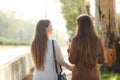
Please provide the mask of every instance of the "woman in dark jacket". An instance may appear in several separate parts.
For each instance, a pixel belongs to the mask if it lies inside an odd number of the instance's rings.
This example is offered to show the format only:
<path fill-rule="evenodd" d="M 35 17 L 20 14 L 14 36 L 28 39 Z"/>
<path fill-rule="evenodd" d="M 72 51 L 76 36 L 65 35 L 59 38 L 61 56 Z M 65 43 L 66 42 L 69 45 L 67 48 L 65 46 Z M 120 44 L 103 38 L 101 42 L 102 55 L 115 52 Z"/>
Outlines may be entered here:
<path fill-rule="evenodd" d="M 80 15 L 77 20 L 77 32 L 73 38 L 72 39 L 71 45 L 69 49 L 68 48 L 69 58 L 70 63 L 74 64 L 74 67 L 72 73 L 72 80 L 100 80 L 100 76 L 98 66 L 98 64 L 103 64 L 105 61 L 104 52 L 101 39 L 100 39 L 95 31 L 92 20 L 91 19 L 88 15 L 85 14 L 81 15 Z"/>

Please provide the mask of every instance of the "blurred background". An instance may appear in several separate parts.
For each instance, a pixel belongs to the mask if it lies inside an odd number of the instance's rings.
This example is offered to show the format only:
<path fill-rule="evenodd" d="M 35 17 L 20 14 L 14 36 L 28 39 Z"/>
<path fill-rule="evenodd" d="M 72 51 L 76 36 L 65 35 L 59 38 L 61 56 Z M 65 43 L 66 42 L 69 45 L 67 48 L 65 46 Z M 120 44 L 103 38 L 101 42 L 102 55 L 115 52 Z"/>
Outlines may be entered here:
<path fill-rule="evenodd" d="M 61 13 L 60 2 L 56 0 L 0 0 L 0 45 L 29 45 L 32 38 L 34 34 L 34 30 L 37 22 L 41 19 L 45 19 L 46 18 L 50 20 L 51 20 L 52 25 L 54 30 L 53 33 L 52 37 L 53 37 L 60 41 L 61 45 L 65 39 L 68 35 L 67 36 L 65 25 L 66 23 Z M 59 37 L 58 35 L 59 33 Z"/>
<path fill-rule="evenodd" d="M 52 38 L 53 37 L 56 38 L 62 44 L 65 42 L 62 42 L 68 40 L 69 37 L 73 36 L 75 31 L 76 25 L 76 18 L 82 11 L 80 10 L 81 6 L 80 4 L 80 0 L 73 0 L 75 1 L 68 0 L 66 4 L 65 0 L 0 0 L 0 45 L 29 45 L 34 33 L 35 26 L 38 20 L 46 18 L 51 20 L 54 29 Z M 93 0 L 86 0 L 87 12 L 93 17 L 93 21 L 95 17 L 95 1 Z M 118 16 L 119 26 L 120 24 L 120 4 L 120 0 L 116 0 L 116 11 Z M 59 33 L 59 37 L 58 35 Z"/>
<path fill-rule="evenodd" d="M 102 40 L 107 39 L 109 39 L 110 41 L 111 37 L 109 36 L 105 37 L 104 32 L 108 33 L 107 32 L 108 30 L 107 29 L 103 30 L 104 26 L 100 24 L 100 22 L 105 21 L 107 21 L 103 23 L 106 23 L 108 21 L 111 25 L 115 20 L 115 26 L 114 25 L 114 24 L 112 25 L 113 27 L 111 28 L 115 35 L 119 35 L 120 31 L 120 0 L 105 0 L 104 1 L 102 0 L 0 0 L 0 61 L 0 75 L 4 73 L 5 73 L 6 69 L 1 68 L 1 65 L 6 64 L 6 60 L 8 62 L 14 59 L 16 59 L 16 57 L 12 58 L 9 57 L 16 55 L 18 60 L 19 52 L 24 53 L 30 52 L 29 51 L 30 44 L 34 35 L 34 31 L 37 23 L 40 19 L 48 19 L 51 21 L 53 29 L 53 33 L 51 37 L 52 38 L 56 39 L 59 42 L 63 52 L 66 53 L 65 56 L 67 61 L 68 54 L 67 56 L 66 48 L 67 44 L 75 33 L 76 29 L 76 19 L 80 14 L 84 13 L 90 15 L 93 21 L 98 34 L 101 35 L 103 35 Z M 107 74 L 103 72 L 101 72 L 101 80 L 120 80 L 119 74 L 114 75 L 113 73 L 107 72 L 110 74 Z M 105 16 L 108 16 L 107 10 L 108 8 L 113 9 L 113 11 L 115 14 L 109 16 L 112 16 L 111 21 L 113 20 L 113 22 L 109 22 L 109 19 L 101 19 L 100 11 L 99 9 L 101 9 L 101 12 L 106 10 Z M 117 52 L 114 53 L 116 54 L 120 53 L 120 40 L 116 43 L 118 43 L 118 46 L 114 45 L 117 51 Z M 23 67 L 25 68 L 26 66 L 23 66 L 26 64 L 28 64 L 29 60 L 28 60 L 20 69 L 21 71 Z M 120 62 L 120 57 L 116 57 L 116 62 Z M 28 71 L 26 68 L 27 72 L 26 71 L 25 76 L 32 67 L 33 69 L 33 64 Z M 115 1 L 115 5 L 114 4 L 112 5 L 106 3 L 110 2 L 114 3 L 114 2 Z M 21 65 L 14 68 L 16 69 L 15 72 L 16 72 Z M 18 50 L 19 49 L 15 48 L 20 46 L 22 46 L 22 48 Z M 24 61 L 25 60 L 20 57 L 19 59 L 23 60 L 22 65 Z M 12 78 L 8 80 L 19 80 L 17 79 L 12 79 Z M 120 68 L 120 63 L 118 66 L 119 70 Z M 1 80 L 7 80 L 9 79 L 4 79 L 5 77 Z M 104 7 L 100 6 L 102 5 L 106 6 Z M 116 27 L 117 26 L 116 30 L 113 29 Z M 11 49 L 9 50 L 8 48 L 12 48 L 12 51 Z M 19 72 L 23 74 L 25 72 Z M 71 74 L 68 74 L 68 76 L 71 76 Z M 1 70 L 4 70 L 3 73 Z M 111 60 L 114 58 L 110 58 Z M 116 36 L 115 39 L 117 40 Z M 105 15 L 101 16 L 104 17 L 104 16 Z M 111 38 L 114 39 L 114 37 Z M 21 78 L 18 79 L 21 80 Z M 115 12 L 114 10 L 115 7 Z M 14 51 L 16 52 L 11 52 Z M 10 70 L 11 72 L 11 67 Z M 106 70 L 109 68 L 105 69 Z"/>

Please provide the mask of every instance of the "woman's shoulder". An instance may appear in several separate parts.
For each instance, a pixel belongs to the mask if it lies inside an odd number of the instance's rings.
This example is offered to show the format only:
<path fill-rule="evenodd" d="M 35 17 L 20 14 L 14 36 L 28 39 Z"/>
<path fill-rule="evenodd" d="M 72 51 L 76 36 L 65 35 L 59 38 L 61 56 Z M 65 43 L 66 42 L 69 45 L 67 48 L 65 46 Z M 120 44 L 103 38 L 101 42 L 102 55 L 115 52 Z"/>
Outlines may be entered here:
<path fill-rule="evenodd" d="M 56 39 L 52 38 L 48 38 L 49 41 L 53 41 L 51 40 L 58 41 Z"/>

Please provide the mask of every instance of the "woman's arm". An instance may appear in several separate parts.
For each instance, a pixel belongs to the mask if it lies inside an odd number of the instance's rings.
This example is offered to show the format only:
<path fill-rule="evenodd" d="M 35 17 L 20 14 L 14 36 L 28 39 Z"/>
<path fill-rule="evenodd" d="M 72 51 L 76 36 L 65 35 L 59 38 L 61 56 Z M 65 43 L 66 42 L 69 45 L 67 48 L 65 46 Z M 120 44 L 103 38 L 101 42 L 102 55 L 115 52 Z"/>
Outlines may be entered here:
<path fill-rule="evenodd" d="M 61 49 L 58 43 L 56 43 L 58 42 L 54 40 L 55 50 L 56 57 L 57 63 L 61 65 L 66 67 L 67 69 L 72 70 L 72 66 L 65 62 L 64 59 L 63 55 L 61 51 Z"/>
<path fill-rule="evenodd" d="M 75 44 L 75 38 L 73 38 L 70 46 L 68 50 L 69 58 L 70 63 L 75 64 L 77 63 L 77 50 Z"/>

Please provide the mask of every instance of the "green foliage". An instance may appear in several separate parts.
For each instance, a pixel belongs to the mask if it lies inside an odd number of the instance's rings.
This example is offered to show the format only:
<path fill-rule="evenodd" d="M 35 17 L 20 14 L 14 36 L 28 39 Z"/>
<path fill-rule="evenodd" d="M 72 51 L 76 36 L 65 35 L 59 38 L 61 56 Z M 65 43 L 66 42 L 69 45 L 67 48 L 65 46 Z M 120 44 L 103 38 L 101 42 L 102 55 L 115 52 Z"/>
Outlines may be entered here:
<path fill-rule="evenodd" d="M 66 26 L 68 33 L 71 37 L 74 35 L 76 27 L 76 19 L 80 14 L 81 13 L 80 6 L 80 0 L 60 0 L 62 9 L 62 13 L 66 21 Z"/>
<path fill-rule="evenodd" d="M 98 35 L 101 35 L 101 31 L 99 27 L 96 28 Z"/>
<path fill-rule="evenodd" d="M 31 43 L 28 41 L 20 41 L 12 39 L 8 39 L 2 38 L 0 36 L 0 45 L 29 45 Z"/>
<path fill-rule="evenodd" d="M 119 33 L 120 35 L 120 13 L 118 13 L 118 19 L 117 17 L 118 21 L 118 25 Z"/>
<path fill-rule="evenodd" d="M 115 73 L 117 74 L 113 73 L 107 73 L 101 72 L 101 80 L 120 80 L 120 74 L 119 74 Z"/>
<path fill-rule="evenodd" d="M 5 45 L 16 45 L 21 44 L 19 45 L 25 44 L 25 45 L 29 43 L 30 42 L 33 35 L 34 27 L 34 25 L 31 20 L 23 20 L 19 18 L 16 17 L 16 12 L 14 11 L 10 11 L 6 12 L 0 11 L 0 44 Z"/>

